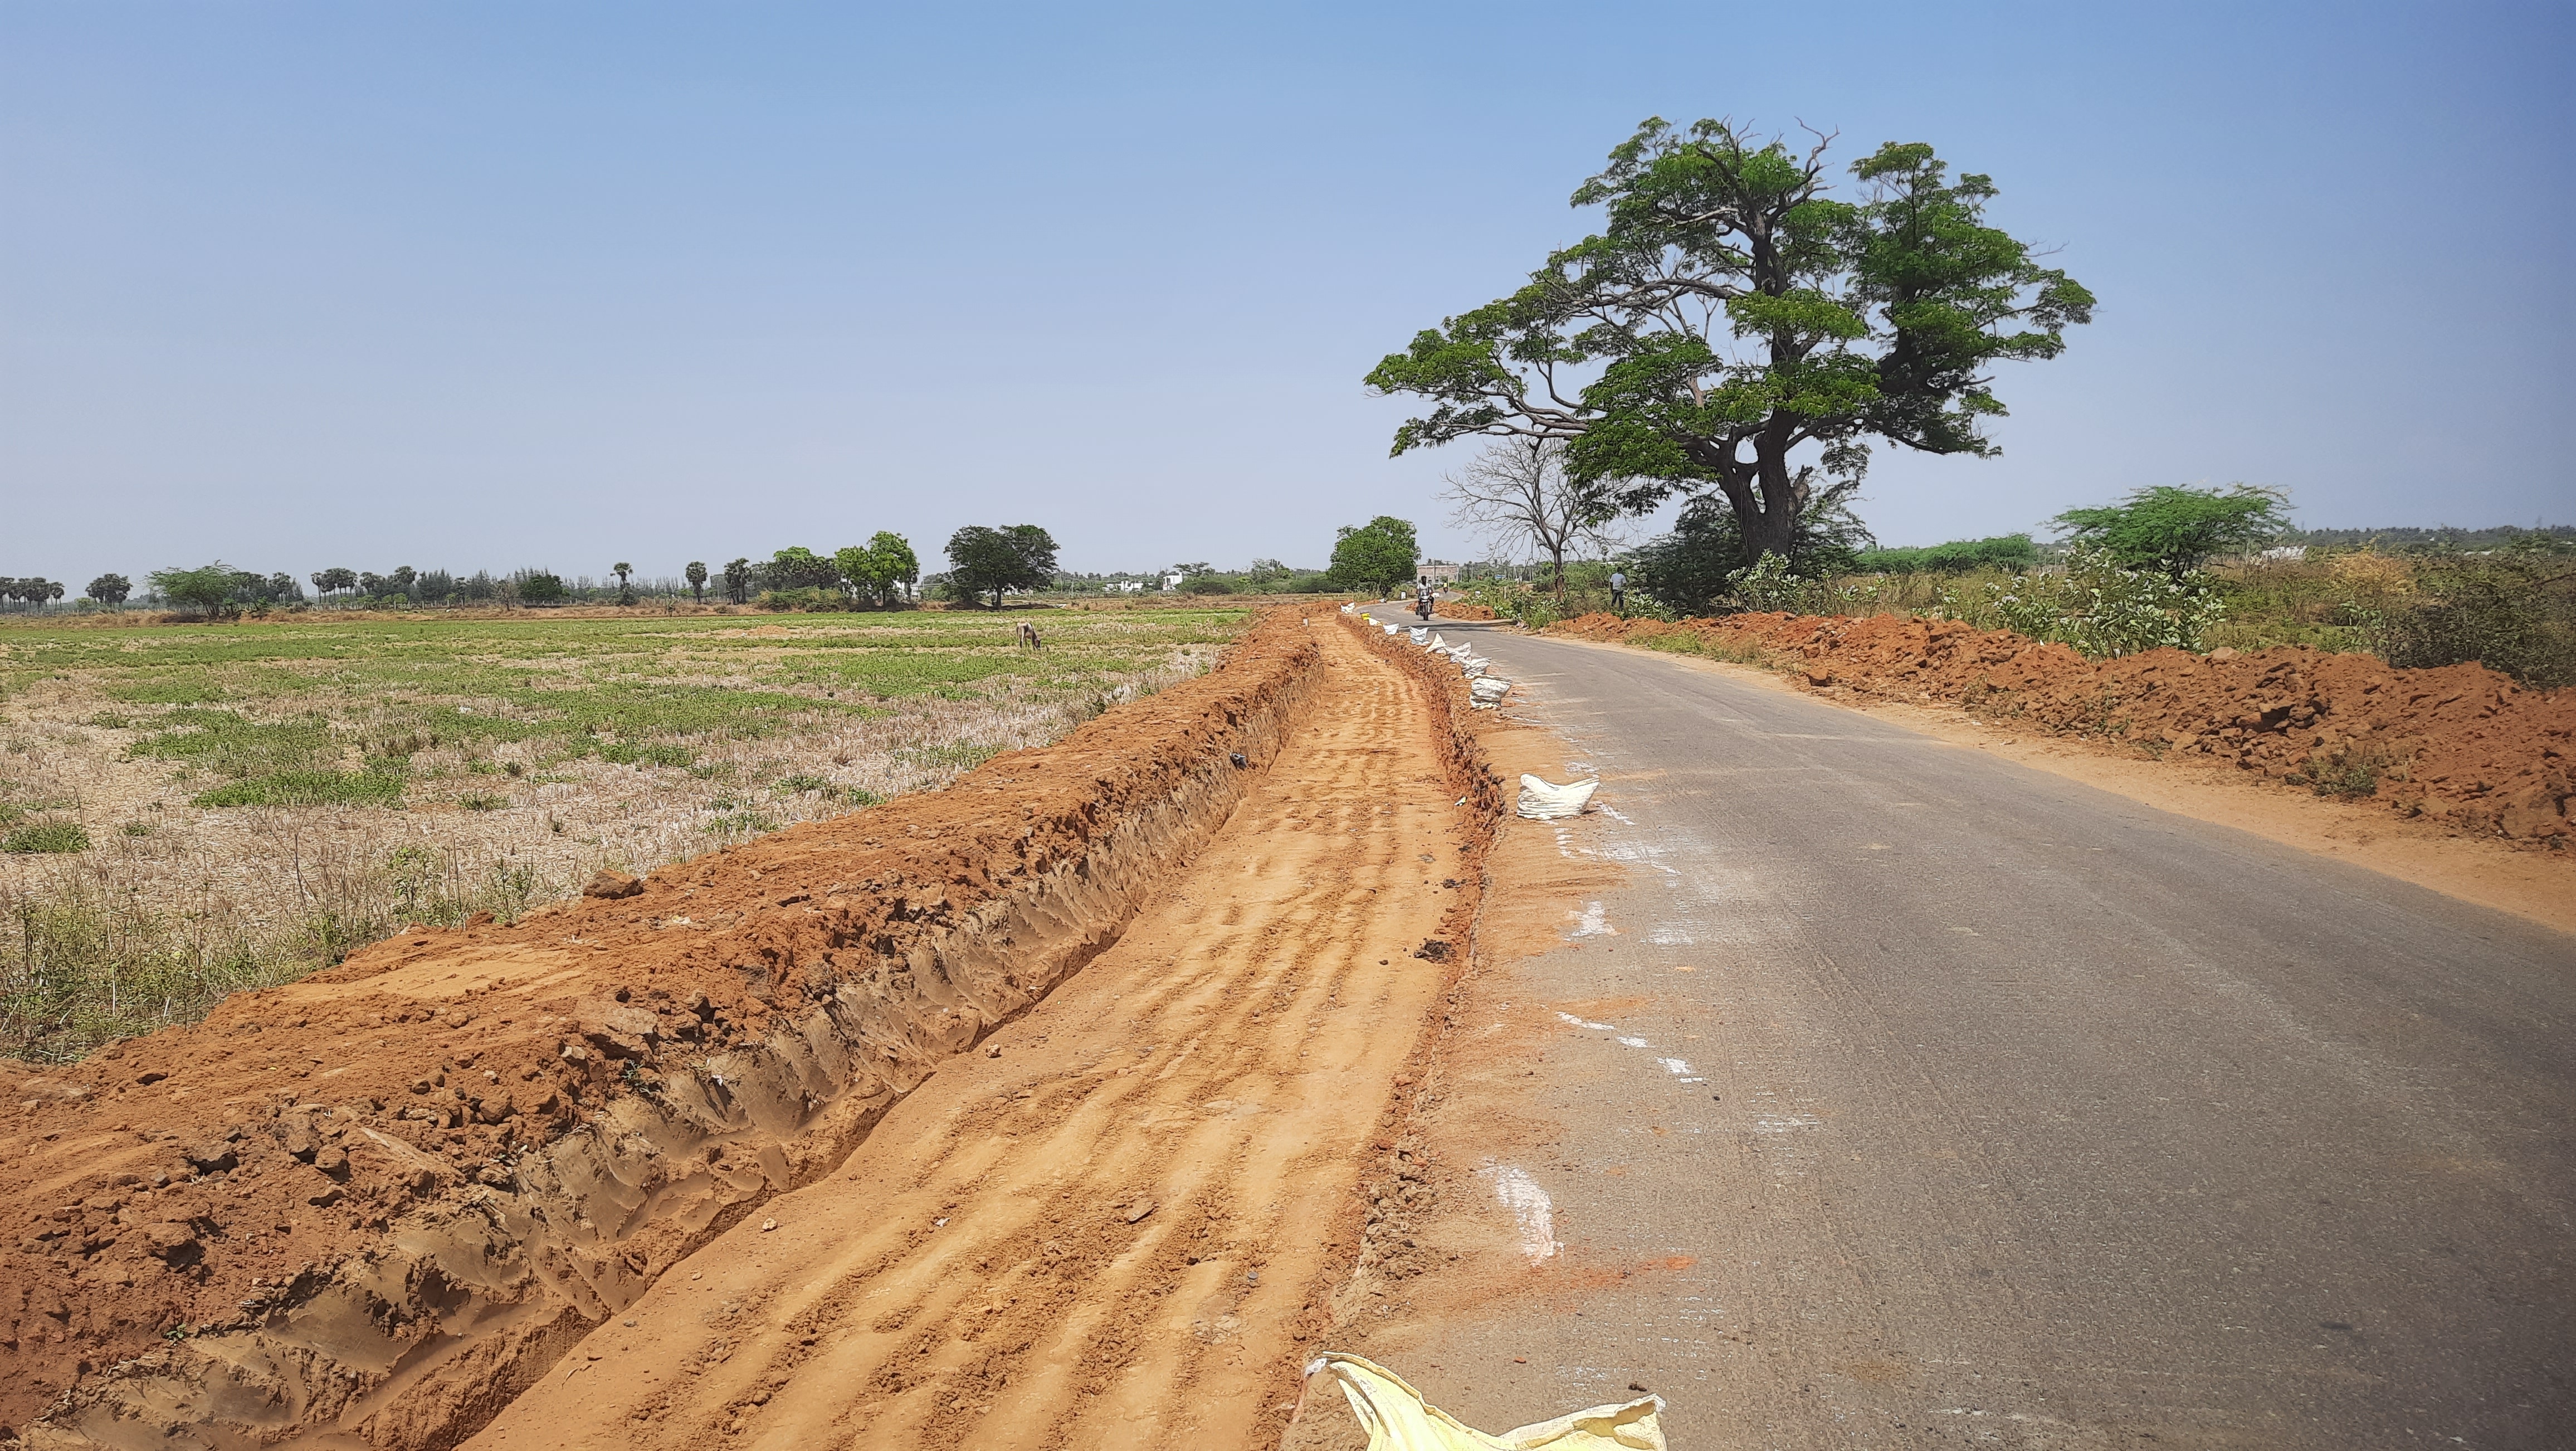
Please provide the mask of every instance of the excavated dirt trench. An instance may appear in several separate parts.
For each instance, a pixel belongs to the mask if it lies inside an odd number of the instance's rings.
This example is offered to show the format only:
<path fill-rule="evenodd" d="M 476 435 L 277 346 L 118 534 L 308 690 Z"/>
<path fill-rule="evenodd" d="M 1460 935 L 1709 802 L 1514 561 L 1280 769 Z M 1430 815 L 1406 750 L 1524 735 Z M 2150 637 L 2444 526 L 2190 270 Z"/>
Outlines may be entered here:
<path fill-rule="evenodd" d="M 1319 1288 L 1352 1253 L 1359 1159 L 1445 975 L 1428 941 L 1458 932 L 1473 879 L 1474 830 L 1496 789 L 1439 734 L 1449 694 L 1330 623 L 1282 613 L 1257 626 L 1213 673 L 1101 718 L 1055 747 L 1000 758 L 956 786 L 657 873 L 633 895 L 570 903 L 517 924 L 402 936 L 298 985 L 232 1000 L 204 1024 L 127 1043 L 68 1071 L 0 1070 L 0 1147 L 19 1171 L 0 1193 L 13 1234 L 0 1281 L 0 1422 L 34 1445 L 450 1447 L 482 1430 L 492 1444 L 703 1440 L 712 1431 L 884 1426 L 919 1442 L 1117 1443 L 1139 1416 L 1229 1442 L 1275 1420 L 1296 1339 L 1326 1318 Z"/>
<path fill-rule="evenodd" d="M 1350 631 L 1317 623 L 1331 685 L 1327 699 L 1190 868 L 1082 975 L 892 1111 L 836 1177 L 780 1199 L 665 1277 L 477 1437 L 474 1447 L 697 1446 L 730 1434 L 747 1446 L 1275 1446 L 1294 1401 L 1301 1349 L 1328 1327 L 1359 1242 L 1357 1183 L 1423 1025 L 1450 981 L 1448 942 L 1464 929 L 1478 851 L 1435 721 L 1433 685 L 1369 652 Z"/>

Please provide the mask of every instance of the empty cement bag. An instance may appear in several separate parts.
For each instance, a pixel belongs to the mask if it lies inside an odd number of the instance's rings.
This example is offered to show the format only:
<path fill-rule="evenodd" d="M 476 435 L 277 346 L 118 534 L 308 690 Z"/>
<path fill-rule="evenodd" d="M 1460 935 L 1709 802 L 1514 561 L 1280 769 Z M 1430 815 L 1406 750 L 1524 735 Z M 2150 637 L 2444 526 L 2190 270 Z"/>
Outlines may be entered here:
<path fill-rule="evenodd" d="M 1517 802 L 1517 815 L 1531 819 L 1552 819 L 1580 815 L 1599 784 L 1597 778 L 1561 785 L 1552 784 L 1534 775 L 1525 774 L 1520 777 L 1521 790 Z"/>
<path fill-rule="evenodd" d="M 1415 627 L 1410 630 L 1410 636 L 1414 643 L 1419 644 L 1425 643 L 1429 635 L 1428 628 Z"/>
<path fill-rule="evenodd" d="M 1484 703 L 1497 702 L 1512 689 L 1512 682 L 1500 677 L 1485 675 L 1474 680 L 1470 686 L 1472 700 Z"/>
<path fill-rule="evenodd" d="M 1657 1419 L 1664 1403 L 1653 1395 L 1623 1404 L 1598 1406 L 1496 1435 L 1477 1431 L 1427 1403 L 1416 1390 L 1396 1375 L 1358 1356 L 1328 1352 L 1306 1366 L 1306 1376 L 1327 1375 L 1338 1385 L 1369 1437 L 1369 1451 L 1668 1451 Z"/>
<path fill-rule="evenodd" d="M 1385 633 L 1390 637 L 1398 634 L 1402 627 L 1395 624 L 1384 624 L 1382 627 Z"/>
<path fill-rule="evenodd" d="M 1446 643 L 1443 637 L 1436 633 L 1416 632 L 1415 639 L 1419 642 L 1424 642 L 1427 649 L 1437 652 L 1444 652 L 1450 648 Z M 1428 638 L 1425 642 L 1425 633 L 1428 633 Z"/>

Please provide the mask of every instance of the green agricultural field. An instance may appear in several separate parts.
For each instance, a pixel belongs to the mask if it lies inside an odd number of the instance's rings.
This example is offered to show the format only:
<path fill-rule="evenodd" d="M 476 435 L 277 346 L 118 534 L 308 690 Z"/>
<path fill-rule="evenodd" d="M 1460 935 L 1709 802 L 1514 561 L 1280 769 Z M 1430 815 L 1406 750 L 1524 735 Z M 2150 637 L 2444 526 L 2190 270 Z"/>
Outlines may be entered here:
<path fill-rule="evenodd" d="M 819 819 L 949 780 L 1002 750 L 1047 742 L 1105 707 L 1203 669 L 1249 619 L 1244 610 L 1162 608 L 990 613 L 347 619 L 184 626 L 0 623 L 0 1051 L 59 1058 L 118 1035 L 199 1013 L 223 992 L 306 972 L 408 922 L 451 923 L 482 910 L 505 917 L 571 891 L 602 865 L 638 871 L 801 820 Z M 1040 625 L 1045 650 L 1017 646 L 1019 619 Z"/>

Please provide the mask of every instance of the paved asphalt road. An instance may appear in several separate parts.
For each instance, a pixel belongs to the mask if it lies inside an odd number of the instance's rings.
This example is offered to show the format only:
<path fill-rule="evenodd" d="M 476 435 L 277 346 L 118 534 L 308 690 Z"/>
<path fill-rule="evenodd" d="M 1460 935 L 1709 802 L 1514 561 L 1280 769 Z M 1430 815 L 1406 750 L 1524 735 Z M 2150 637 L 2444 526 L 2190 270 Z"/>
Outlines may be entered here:
<path fill-rule="evenodd" d="M 1675 1447 L 1931 1445 L 2268 1447 L 2576 1447 L 2576 1048 L 2576 938 L 1677 660 L 1467 627 L 1484 651 L 1606 779 L 1594 848 L 1633 865 L 1631 884 L 1571 928 L 1585 948 L 1528 960 L 1521 988 L 1550 1002 L 1616 1002 L 1552 1046 L 1528 1108 L 1560 1126 L 1555 1161 L 1530 1166 L 1554 1200 L 1568 1264 L 1691 1263 L 1676 1273 L 1638 1273 L 1547 1322 L 1545 1354 L 1566 1376 L 1549 1405 L 1645 1383 L 1671 1398 Z M 1507 1359 L 1532 1333 L 1497 1314 L 1442 1330 L 1452 1366 Z"/>

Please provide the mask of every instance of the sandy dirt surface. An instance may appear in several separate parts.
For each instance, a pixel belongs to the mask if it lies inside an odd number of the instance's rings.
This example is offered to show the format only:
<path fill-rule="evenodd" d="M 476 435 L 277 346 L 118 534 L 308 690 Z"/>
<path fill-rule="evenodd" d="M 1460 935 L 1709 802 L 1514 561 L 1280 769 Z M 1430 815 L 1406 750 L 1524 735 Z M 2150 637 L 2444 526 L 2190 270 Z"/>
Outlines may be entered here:
<path fill-rule="evenodd" d="M 1183 877 L 1069 985 L 907 1098 L 832 1178 L 782 1198 L 678 1266 L 477 1437 L 475 1447 L 699 1446 L 722 1434 L 749 1446 L 843 1445 L 1085 1447 L 1275 1445 L 1295 1396 L 1299 1353 L 1327 1324 L 1360 1227 L 1354 1192 L 1399 1075 L 1446 983 L 1437 940 L 1458 928 L 1469 844 L 1420 682 L 1321 621 L 1329 697 Z"/>

